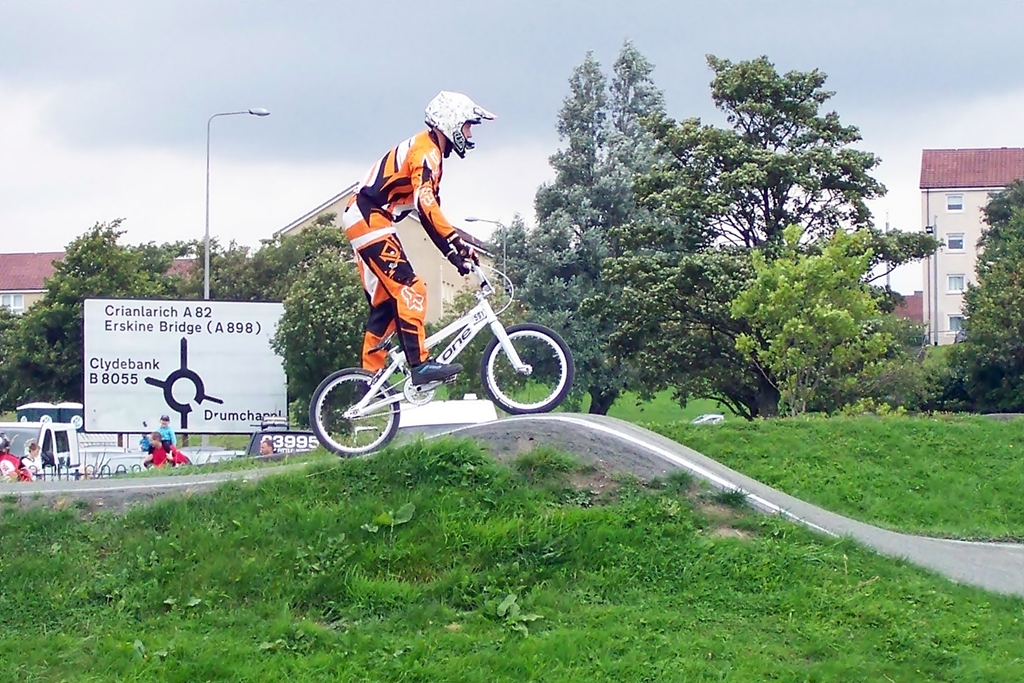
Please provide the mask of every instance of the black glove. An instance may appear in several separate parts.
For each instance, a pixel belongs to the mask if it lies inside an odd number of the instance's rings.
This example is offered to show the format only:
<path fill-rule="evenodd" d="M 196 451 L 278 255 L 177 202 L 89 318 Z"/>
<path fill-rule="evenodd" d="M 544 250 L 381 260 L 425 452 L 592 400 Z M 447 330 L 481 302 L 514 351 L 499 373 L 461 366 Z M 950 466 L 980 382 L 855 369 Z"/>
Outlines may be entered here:
<path fill-rule="evenodd" d="M 453 234 L 449 241 L 451 249 L 447 255 L 448 260 L 455 266 L 461 276 L 469 275 L 470 271 L 469 262 L 479 265 L 479 259 L 474 249 L 470 246 L 466 244 L 458 234 Z"/>

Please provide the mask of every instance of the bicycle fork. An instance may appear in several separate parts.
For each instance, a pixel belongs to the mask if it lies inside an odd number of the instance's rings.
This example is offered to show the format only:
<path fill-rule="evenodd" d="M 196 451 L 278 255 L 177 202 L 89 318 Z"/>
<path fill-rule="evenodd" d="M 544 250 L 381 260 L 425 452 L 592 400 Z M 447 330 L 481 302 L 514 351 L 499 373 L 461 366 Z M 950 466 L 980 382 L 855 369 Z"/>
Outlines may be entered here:
<path fill-rule="evenodd" d="M 514 369 L 519 373 L 529 377 L 532 373 L 532 366 L 523 362 L 519 356 L 508 335 L 504 327 L 492 313 L 492 318 L 490 325 L 492 332 L 498 340 L 501 346 Z"/>

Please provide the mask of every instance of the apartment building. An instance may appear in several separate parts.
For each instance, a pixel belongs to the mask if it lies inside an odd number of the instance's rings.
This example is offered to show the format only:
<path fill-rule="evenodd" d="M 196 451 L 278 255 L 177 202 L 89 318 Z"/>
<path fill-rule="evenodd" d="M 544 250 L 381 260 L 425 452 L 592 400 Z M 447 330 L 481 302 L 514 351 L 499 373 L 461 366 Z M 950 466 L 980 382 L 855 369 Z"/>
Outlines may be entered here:
<path fill-rule="evenodd" d="M 473 283 L 470 278 L 462 277 L 430 240 L 418 219 L 413 214 L 396 223 L 396 228 L 406 254 L 417 274 L 427 286 L 427 323 L 435 322 L 441 318 L 458 293 Z M 358 188 L 358 184 L 354 184 L 274 233 L 275 237 L 295 234 L 314 223 L 320 215 L 330 213 L 335 214 L 334 225 L 340 226 L 340 218 L 353 194 Z M 489 256 L 484 250 L 487 245 L 465 231 L 459 230 L 461 237 L 481 253 L 481 260 L 488 260 Z"/>
<path fill-rule="evenodd" d="M 922 219 L 923 229 L 936 237 L 942 243 L 937 253 L 923 262 L 924 286 L 923 316 L 929 343 L 941 345 L 956 342 L 963 323 L 963 292 L 976 281 L 977 244 L 984 228 L 982 211 L 992 196 L 1014 180 L 1024 178 L 1024 148 L 993 148 L 989 149 L 923 149 L 920 180 Z"/>

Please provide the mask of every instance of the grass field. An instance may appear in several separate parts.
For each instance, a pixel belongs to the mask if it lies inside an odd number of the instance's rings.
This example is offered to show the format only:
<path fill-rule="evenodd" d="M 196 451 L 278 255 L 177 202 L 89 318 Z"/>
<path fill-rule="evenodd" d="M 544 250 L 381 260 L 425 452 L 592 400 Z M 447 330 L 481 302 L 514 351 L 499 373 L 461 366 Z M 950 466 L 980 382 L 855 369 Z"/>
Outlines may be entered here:
<path fill-rule="evenodd" d="M 133 472 L 119 476 L 137 478 L 176 476 L 205 475 L 220 472 L 250 470 L 269 468 L 300 464 L 312 464 L 324 462 L 333 462 L 338 456 L 329 453 L 321 448 L 314 451 L 285 456 L 278 460 L 272 460 L 249 457 L 239 457 L 201 465 L 186 465 L 175 467 L 150 468 L 137 472 Z"/>
<path fill-rule="evenodd" d="M 608 412 L 610 416 L 636 423 L 654 422 L 664 424 L 689 421 L 705 413 L 721 413 L 726 415 L 726 419 L 732 417 L 727 408 L 721 405 L 717 401 L 701 399 L 689 401 L 685 407 L 681 407 L 672 397 L 670 390 L 656 394 L 651 400 L 640 402 L 635 393 L 627 392 L 616 401 Z M 590 401 L 588 396 L 584 402 L 583 413 L 589 408 Z"/>
<path fill-rule="evenodd" d="M 863 550 L 850 542 L 819 537 L 788 523 L 726 507 L 699 493 L 683 477 L 653 489 L 579 468 L 563 456 L 536 450 L 511 470 L 498 466 L 467 441 L 408 445 L 369 459 L 341 461 L 248 484 L 226 484 L 211 494 L 169 499 L 118 517 L 81 509 L 4 511 L 0 520 L 0 681 L 29 681 L 441 681 L 588 681 L 1024 681 L 1020 647 L 1024 602 L 961 586 Z"/>
<path fill-rule="evenodd" d="M 978 416 L 952 417 L 873 417 L 865 416 L 761 421 L 750 423 L 735 421 L 720 425 L 646 425 L 757 480 L 832 511 L 888 528 L 938 536 L 984 539 L 1024 540 L 1024 420 L 1002 422 Z"/>

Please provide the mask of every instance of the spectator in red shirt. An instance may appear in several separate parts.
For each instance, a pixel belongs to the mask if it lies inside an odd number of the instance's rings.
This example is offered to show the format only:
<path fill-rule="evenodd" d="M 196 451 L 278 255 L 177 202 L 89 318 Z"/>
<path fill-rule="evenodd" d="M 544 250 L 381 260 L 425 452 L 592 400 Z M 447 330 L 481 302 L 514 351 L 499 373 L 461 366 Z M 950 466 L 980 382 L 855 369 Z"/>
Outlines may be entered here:
<path fill-rule="evenodd" d="M 171 459 L 172 465 L 176 467 L 184 465 L 191 465 L 192 463 L 186 454 L 181 451 L 175 446 L 171 445 Z"/>
<path fill-rule="evenodd" d="M 145 459 L 143 464 L 145 468 L 154 467 L 163 467 L 169 464 L 168 452 L 164 450 L 161 441 L 161 436 L 159 432 L 155 431 L 149 435 L 149 456 Z"/>
<path fill-rule="evenodd" d="M 149 437 L 150 453 L 143 463 L 144 467 L 164 467 L 169 465 L 174 467 L 182 465 L 190 465 L 191 461 L 188 456 L 172 445 L 165 449 L 165 443 L 161 437 L 160 432 L 153 432 Z"/>

